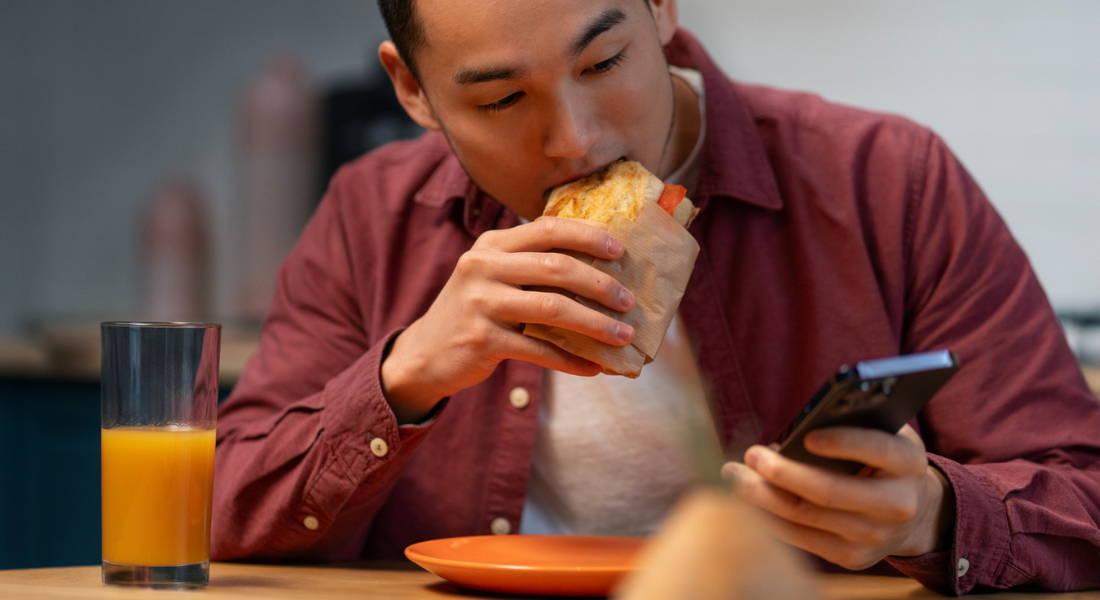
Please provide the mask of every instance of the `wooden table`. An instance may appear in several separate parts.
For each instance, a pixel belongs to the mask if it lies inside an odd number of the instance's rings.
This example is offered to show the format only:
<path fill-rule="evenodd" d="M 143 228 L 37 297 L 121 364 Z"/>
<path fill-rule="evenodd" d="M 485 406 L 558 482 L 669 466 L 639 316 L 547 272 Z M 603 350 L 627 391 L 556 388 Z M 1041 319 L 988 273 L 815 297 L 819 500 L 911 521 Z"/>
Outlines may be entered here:
<path fill-rule="evenodd" d="M 461 589 L 408 563 L 360 563 L 348 565 L 308 566 L 258 565 L 216 563 L 211 566 L 210 586 L 197 591 L 166 591 L 103 585 L 100 580 L 100 566 L 0 571 L 0 598 L 7 600 L 52 599 L 98 599 L 187 598 L 194 594 L 210 599 L 265 598 L 386 600 L 466 598 L 509 598 L 501 595 L 483 595 Z M 846 575 L 823 575 L 819 577 L 823 597 L 828 600 L 874 600 L 942 598 L 912 580 L 904 578 Z M 1100 592 L 1092 591 L 1064 594 L 999 594 L 988 598 L 996 600 L 1097 600 Z"/>

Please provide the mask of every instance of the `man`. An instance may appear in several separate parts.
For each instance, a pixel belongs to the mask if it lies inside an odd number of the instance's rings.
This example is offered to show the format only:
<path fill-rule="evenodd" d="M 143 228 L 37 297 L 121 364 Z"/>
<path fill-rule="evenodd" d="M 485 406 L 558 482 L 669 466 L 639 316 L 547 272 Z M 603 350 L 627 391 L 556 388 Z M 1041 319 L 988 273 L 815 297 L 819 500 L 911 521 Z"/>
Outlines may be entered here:
<path fill-rule="evenodd" d="M 550 0 L 483 3 L 476 0 L 380 1 L 392 38 L 378 52 L 406 111 L 432 134 L 374 152 L 341 171 L 284 267 L 259 351 L 220 414 L 213 547 L 214 557 L 353 558 L 398 556 L 408 543 L 445 536 L 512 532 L 645 533 L 691 481 L 661 425 L 709 390 L 719 439 L 731 460 L 723 469 L 743 498 L 778 517 L 782 539 L 841 566 L 862 569 L 883 559 L 929 586 L 950 593 L 1023 587 L 1066 589 L 1100 586 L 1100 407 L 1090 395 L 1027 260 L 973 181 L 937 137 L 907 121 L 827 104 L 816 97 L 736 85 L 724 77 L 696 41 L 677 27 L 675 0 Z M 702 248 L 678 316 L 643 386 L 600 375 L 591 363 L 520 333 L 522 323 L 555 324 L 619 346 L 634 339 L 629 326 L 541 288 L 554 286 L 626 313 L 636 302 L 630 290 L 558 249 L 614 260 L 625 252 L 620 241 L 582 223 L 539 217 L 548 189 L 594 172 L 622 156 L 638 161 L 662 178 L 684 183 L 701 210 L 690 230 Z M 874 474 L 857 479 L 786 461 L 767 447 L 822 381 L 842 363 L 938 348 L 954 349 L 965 365 L 913 423 L 896 436 L 854 429 L 828 430 L 807 442 L 813 452 L 868 463 Z"/>

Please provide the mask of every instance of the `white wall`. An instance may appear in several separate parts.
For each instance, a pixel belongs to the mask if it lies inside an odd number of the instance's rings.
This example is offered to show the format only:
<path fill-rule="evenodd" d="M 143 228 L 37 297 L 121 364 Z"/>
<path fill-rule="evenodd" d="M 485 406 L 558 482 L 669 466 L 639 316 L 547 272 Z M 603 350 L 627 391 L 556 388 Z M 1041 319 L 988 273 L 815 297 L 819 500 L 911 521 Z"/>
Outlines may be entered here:
<path fill-rule="evenodd" d="M 755 0 L 680 0 L 681 22 L 701 39 L 727 73 L 736 79 L 816 92 L 833 101 L 902 114 L 935 129 L 944 138 L 983 187 L 1029 255 L 1052 301 L 1059 307 L 1100 308 L 1100 2 L 1089 0 Z"/>
<path fill-rule="evenodd" d="M 232 241 L 234 135 L 233 109 L 243 83 L 256 74 L 274 50 L 290 47 L 302 56 L 318 81 L 361 72 L 383 32 L 373 0 L 24 0 L 0 0 L 0 334 L 15 332 L 24 319 L 42 316 L 125 316 L 136 307 L 136 218 L 150 192 L 164 174 L 195 174 L 206 186 L 217 225 L 218 278 L 216 304 L 223 312 L 232 300 L 232 271 L 225 258 Z M 1085 0 L 755 0 L 680 0 L 682 22 L 700 37 L 727 72 L 743 80 L 815 91 L 833 100 L 907 115 L 939 131 L 977 177 L 1023 244 L 1053 300 L 1060 306 L 1100 306 L 1100 145 L 1100 2 Z"/>

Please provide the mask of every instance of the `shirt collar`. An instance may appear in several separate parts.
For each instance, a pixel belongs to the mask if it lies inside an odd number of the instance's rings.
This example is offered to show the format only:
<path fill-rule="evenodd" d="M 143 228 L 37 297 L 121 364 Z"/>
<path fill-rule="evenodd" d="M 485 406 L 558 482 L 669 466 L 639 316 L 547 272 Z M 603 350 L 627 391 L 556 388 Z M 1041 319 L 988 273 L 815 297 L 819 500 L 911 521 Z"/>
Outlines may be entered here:
<path fill-rule="evenodd" d="M 736 87 L 721 71 L 698 41 L 685 30 L 679 29 L 664 50 L 670 64 L 698 70 L 703 75 L 706 113 L 706 132 L 700 166 L 698 187 L 693 200 L 702 208 L 711 197 L 728 197 L 775 211 L 783 207 L 782 198 L 754 117 L 737 92 Z"/>
<path fill-rule="evenodd" d="M 436 208 L 442 208 L 449 202 L 456 199 L 461 201 L 462 221 L 464 227 L 470 235 L 476 237 L 485 231 L 493 228 L 504 207 L 485 194 L 473 183 L 441 133 L 429 131 L 426 135 L 429 151 L 437 149 L 444 154 L 441 162 L 418 192 L 413 197 L 415 203 Z"/>
<path fill-rule="evenodd" d="M 700 165 L 698 185 L 693 202 L 703 209 L 711 197 L 727 197 L 772 210 L 782 209 L 783 204 L 776 180 L 754 118 L 736 90 L 736 86 L 725 76 L 696 39 L 684 29 L 679 29 L 664 50 L 670 64 L 698 70 L 703 75 L 706 113 L 706 131 Z M 475 186 L 440 132 L 430 132 L 432 146 L 445 153 L 443 161 L 414 197 L 416 203 L 441 208 L 452 199 L 463 199 L 462 222 L 467 231 L 475 237 L 494 227 L 505 227 L 518 223 L 518 218 Z"/>

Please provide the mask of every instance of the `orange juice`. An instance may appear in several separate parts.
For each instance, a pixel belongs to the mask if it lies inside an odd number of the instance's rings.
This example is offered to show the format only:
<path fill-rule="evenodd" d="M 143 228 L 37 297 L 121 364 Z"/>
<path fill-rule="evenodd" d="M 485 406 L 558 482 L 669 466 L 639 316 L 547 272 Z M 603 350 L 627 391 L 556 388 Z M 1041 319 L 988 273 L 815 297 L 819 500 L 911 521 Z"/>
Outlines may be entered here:
<path fill-rule="evenodd" d="M 215 430 L 146 427 L 101 429 L 102 465 L 102 501 L 103 559 L 116 564 L 144 566 L 173 566 L 199 563 L 209 559 L 209 542 L 215 438 Z"/>

